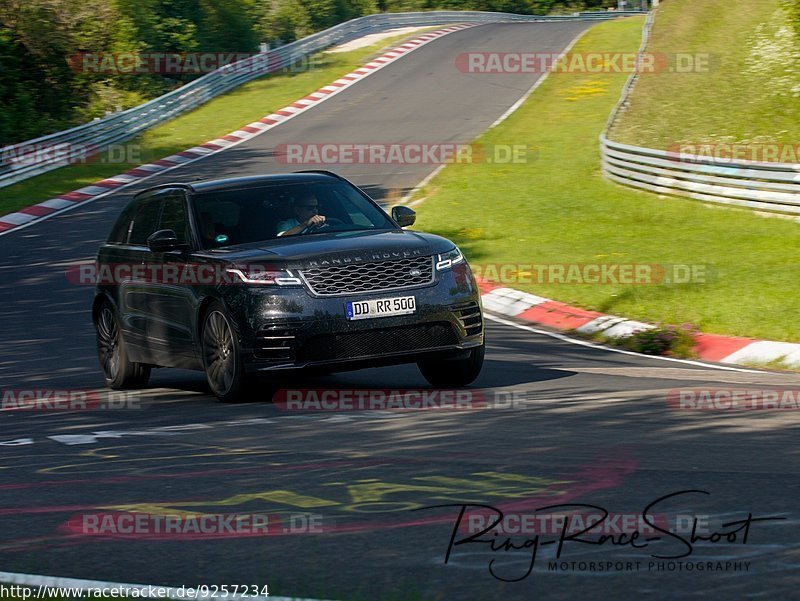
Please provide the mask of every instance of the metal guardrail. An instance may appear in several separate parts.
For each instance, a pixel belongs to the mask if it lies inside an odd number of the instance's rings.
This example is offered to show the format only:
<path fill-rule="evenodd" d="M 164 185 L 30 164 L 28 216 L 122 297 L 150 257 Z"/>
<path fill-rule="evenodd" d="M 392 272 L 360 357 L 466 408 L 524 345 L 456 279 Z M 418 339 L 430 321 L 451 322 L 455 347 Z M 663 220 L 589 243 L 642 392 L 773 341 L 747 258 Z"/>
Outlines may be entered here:
<path fill-rule="evenodd" d="M 80 154 L 87 149 L 92 153 L 99 152 L 192 109 L 244 83 L 289 66 L 318 51 L 373 33 L 401 27 L 443 25 L 457 23 L 495 23 L 592 19 L 606 19 L 643 13 L 636 11 L 591 13 L 557 16 L 542 16 L 470 11 L 433 11 L 410 13 L 386 13 L 364 16 L 341 24 L 265 53 L 244 59 L 221 68 L 146 103 L 70 129 L 23 142 L 0 149 L 0 188 L 69 164 L 69 153 Z"/>
<path fill-rule="evenodd" d="M 635 71 L 628 80 L 618 103 L 612 112 L 600 139 L 603 174 L 609 179 L 618 183 L 661 194 L 683 196 L 698 200 L 749 208 L 764 211 L 794 215 L 800 215 L 800 164 L 746 161 L 740 160 L 716 160 L 710 157 L 640 147 L 612 141 L 607 137 L 615 121 L 627 108 L 630 93 L 638 78 Z M 655 13 L 651 12 L 645 24 L 640 54 L 647 47 Z"/>
<path fill-rule="evenodd" d="M 701 156 L 645 148 L 618 143 L 601 136 L 601 148 L 603 171 L 608 178 L 619 183 L 662 194 L 685 196 L 700 200 L 786 214 L 800 215 L 800 163 L 796 164 L 742 161 L 720 161 Z"/>

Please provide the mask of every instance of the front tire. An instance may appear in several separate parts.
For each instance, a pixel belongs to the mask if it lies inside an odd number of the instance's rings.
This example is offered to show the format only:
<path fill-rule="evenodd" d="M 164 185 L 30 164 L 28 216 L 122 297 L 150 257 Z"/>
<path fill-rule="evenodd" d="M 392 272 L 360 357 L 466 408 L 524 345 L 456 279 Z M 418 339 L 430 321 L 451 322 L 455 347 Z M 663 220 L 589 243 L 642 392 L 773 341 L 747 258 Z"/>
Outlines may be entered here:
<path fill-rule="evenodd" d="M 242 358 L 237 336 L 231 319 L 221 303 L 215 302 L 209 308 L 205 315 L 201 334 L 203 366 L 209 386 L 213 394 L 222 402 L 232 402 L 241 400 L 248 388 L 251 380 L 244 371 Z"/>
<path fill-rule="evenodd" d="M 423 376 L 432 386 L 440 388 L 462 387 L 471 384 L 478 376 L 482 369 L 485 352 L 485 341 L 481 346 L 470 349 L 468 357 L 461 359 L 444 359 L 424 360 L 418 361 L 418 366 Z"/>
<path fill-rule="evenodd" d="M 99 361 L 104 374 L 106 385 L 114 390 L 146 387 L 149 380 L 151 369 L 149 365 L 130 361 L 121 333 L 119 322 L 113 307 L 110 302 L 104 301 L 98 310 L 95 321 L 97 348 Z"/>

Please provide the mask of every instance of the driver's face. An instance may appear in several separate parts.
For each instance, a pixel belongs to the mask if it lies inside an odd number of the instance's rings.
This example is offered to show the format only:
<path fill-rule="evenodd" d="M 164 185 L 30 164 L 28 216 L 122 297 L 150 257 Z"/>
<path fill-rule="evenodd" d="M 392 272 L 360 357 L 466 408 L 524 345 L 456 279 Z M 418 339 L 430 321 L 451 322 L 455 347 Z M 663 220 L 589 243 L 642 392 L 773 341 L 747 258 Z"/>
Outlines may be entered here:
<path fill-rule="evenodd" d="M 311 198 L 301 199 L 298 204 L 295 205 L 295 211 L 302 219 L 300 220 L 305 220 L 318 213 L 319 209 L 318 200 Z"/>

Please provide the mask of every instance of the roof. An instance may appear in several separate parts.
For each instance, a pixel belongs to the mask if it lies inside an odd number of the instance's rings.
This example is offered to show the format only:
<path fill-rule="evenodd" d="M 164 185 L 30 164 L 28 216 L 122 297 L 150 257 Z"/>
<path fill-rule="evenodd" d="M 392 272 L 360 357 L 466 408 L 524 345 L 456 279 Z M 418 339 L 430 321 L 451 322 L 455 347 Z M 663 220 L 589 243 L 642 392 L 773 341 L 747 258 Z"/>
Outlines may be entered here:
<path fill-rule="evenodd" d="M 326 171 L 306 171 L 291 173 L 260 175 L 200 181 L 184 182 L 176 182 L 157 185 L 142 191 L 137 196 L 150 191 L 167 188 L 183 188 L 198 193 L 232 190 L 240 190 L 253 189 L 270 185 L 293 183 L 310 183 L 342 178 L 334 173 Z"/>
<path fill-rule="evenodd" d="M 208 192 L 213 191 L 257 188 L 265 185 L 325 181 L 333 178 L 340 179 L 334 173 L 316 171 L 318 172 L 302 172 L 283 174 L 274 174 L 210 180 L 190 183 L 190 189 L 195 192 Z"/>

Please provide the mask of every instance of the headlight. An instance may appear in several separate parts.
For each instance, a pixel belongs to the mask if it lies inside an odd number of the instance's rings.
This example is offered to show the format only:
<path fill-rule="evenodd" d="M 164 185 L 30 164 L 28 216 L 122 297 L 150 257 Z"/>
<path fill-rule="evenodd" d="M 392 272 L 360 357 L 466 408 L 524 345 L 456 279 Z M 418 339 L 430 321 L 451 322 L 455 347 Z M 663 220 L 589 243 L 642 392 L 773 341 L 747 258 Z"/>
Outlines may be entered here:
<path fill-rule="evenodd" d="M 226 269 L 227 273 L 232 274 L 237 282 L 241 283 L 265 285 L 276 285 L 280 286 L 297 285 L 301 285 L 301 280 L 293 274 L 292 270 L 280 270 L 269 266 L 249 265 Z"/>
<path fill-rule="evenodd" d="M 464 261 L 464 258 L 460 250 L 457 247 L 452 250 L 438 255 L 436 266 L 437 271 L 443 271 L 448 269 L 455 265 Z"/>

